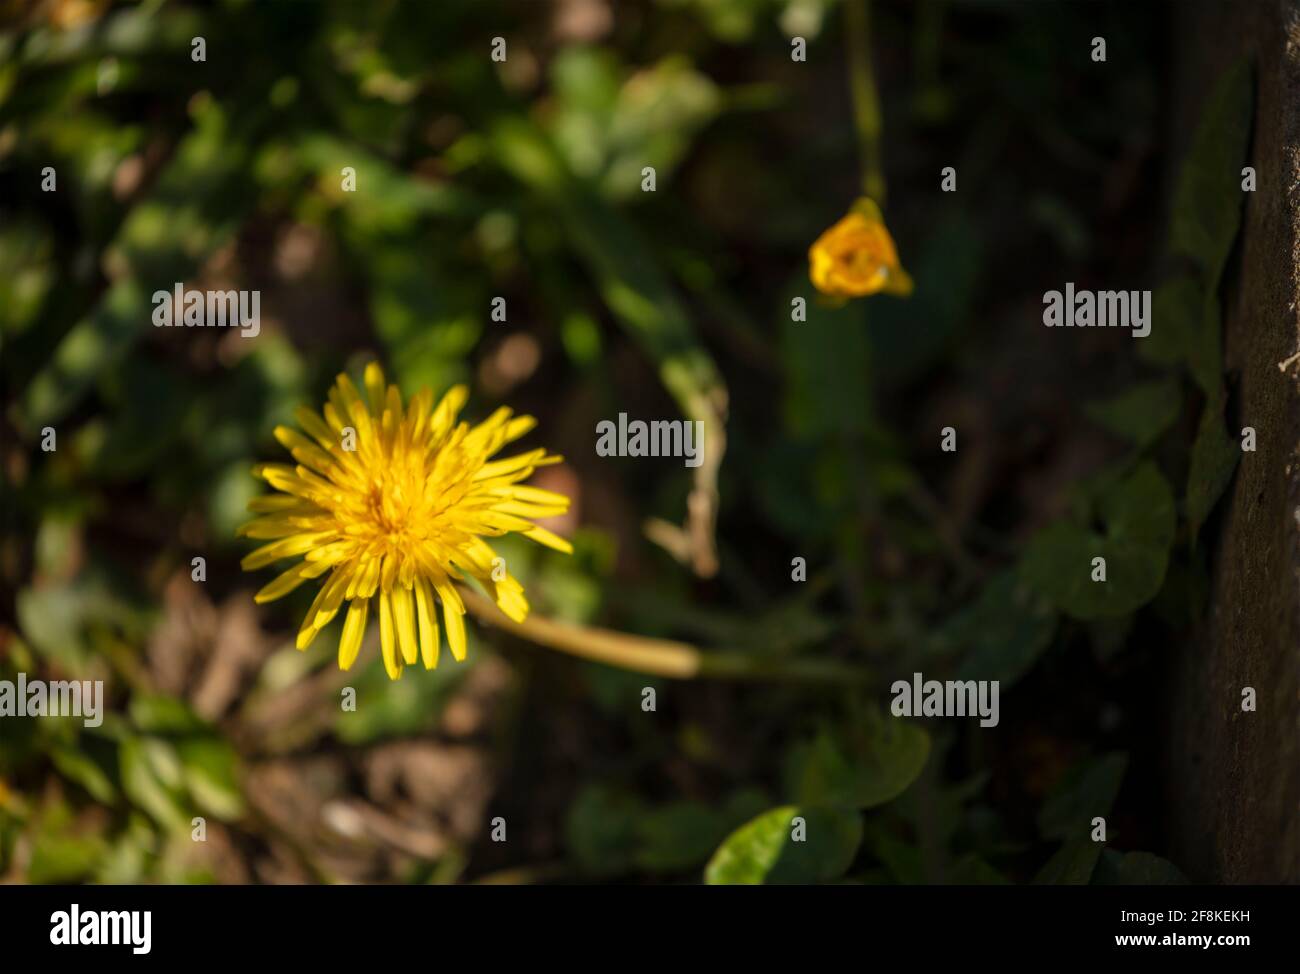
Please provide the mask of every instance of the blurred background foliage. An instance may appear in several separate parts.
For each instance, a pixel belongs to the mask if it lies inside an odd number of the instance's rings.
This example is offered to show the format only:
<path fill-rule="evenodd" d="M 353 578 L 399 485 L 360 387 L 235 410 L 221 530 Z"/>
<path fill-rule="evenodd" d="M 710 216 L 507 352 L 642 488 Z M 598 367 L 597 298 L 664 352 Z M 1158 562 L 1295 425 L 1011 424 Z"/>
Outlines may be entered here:
<path fill-rule="evenodd" d="M 917 292 L 833 308 L 817 301 L 806 276 L 806 247 L 858 194 L 840 3 L 835 0 L 585 0 L 291 3 L 58 1 L 0 5 L 0 378 L 3 382 L 3 534 L 0 550 L 0 677 L 103 679 L 110 711 L 97 729 L 67 718 L 0 723 L 0 877 L 35 882 L 853 881 L 874 883 L 1179 881 L 1163 852 L 1159 757 L 1162 667 L 1201 611 L 1207 556 L 1195 539 L 1232 471 L 1231 401 L 1217 357 L 1217 298 L 1236 233 L 1251 97 L 1246 69 L 1222 82 L 1198 133 L 1181 141 L 1162 129 L 1169 89 L 1168 10 L 1158 5 L 880 0 L 872 6 L 874 66 L 883 100 L 890 225 Z M 251 464 L 280 456 L 270 430 L 375 357 L 407 392 L 467 380 L 477 417 L 503 403 L 541 418 L 535 438 L 569 458 L 537 481 L 574 497 L 574 511 L 553 527 L 575 540 L 574 557 L 502 543 L 537 612 L 752 656 L 756 679 L 672 682 L 580 662 L 471 625 L 469 661 L 388 683 L 371 640 L 349 675 L 321 645 L 298 654 L 291 639 L 311 593 L 255 608 L 234 531 L 256 489 Z M 1069 280 L 1082 288 L 1158 288 L 1154 337 L 1043 329 L 1041 295 Z M 595 423 L 618 415 L 706 421 L 711 460 L 695 477 L 677 461 L 596 458 Z M 1001 725 L 889 717 L 888 684 L 920 670 L 929 678 L 1001 679 Z M 152 328 L 150 294 L 172 287 L 261 290 L 261 335 Z M 718 498 L 715 574 L 680 527 L 693 489 Z M 843 662 L 860 680 L 799 679 L 798 660 Z M 1085 574 L 1094 553 L 1107 555 L 1111 580 L 1098 587 Z M 1095 815 L 1108 817 L 1108 845 L 1087 838 Z M 941 167 L 957 167 L 958 192 L 940 192 Z M 942 427 L 958 430 L 957 453 L 939 451 Z M 791 61 L 791 36 L 808 39 L 808 61 Z M 1089 60 L 1096 35 L 1108 39 L 1107 64 Z M 508 299 L 507 322 L 488 317 L 495 296 Z M 642 167 L 656 167 L 657 191 L 641 192 Z M 789 840 L 794 816 L 805 818 L 808 842 Z M 791 320 L 792 298 L 808 298 L 807 321 Z M 357 690 L 355 713 L 339 708 L 343 686 Z M 807 582 L 792 581 L 792 558 L 807 559 Z M 40 191 L 45 166 L 56 169 L 57 192 Z"/>

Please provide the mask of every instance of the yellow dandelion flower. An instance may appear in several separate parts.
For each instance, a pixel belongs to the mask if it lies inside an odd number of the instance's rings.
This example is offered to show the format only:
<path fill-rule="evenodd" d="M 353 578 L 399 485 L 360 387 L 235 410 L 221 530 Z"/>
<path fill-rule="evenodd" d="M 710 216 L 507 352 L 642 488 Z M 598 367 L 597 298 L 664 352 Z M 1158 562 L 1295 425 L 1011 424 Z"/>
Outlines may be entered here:
<path fill-rule="evenodd" d="M 912 280 L 900 265 L 894 242 L 885 224 L 879 207 L 869 198 L 863 197 L 856 202 L 848 214 L 827 230 L 814 242 L 809 251 L 810 278 L 819 291 L 827 295 L 840 298 L 862 297 L 881 292 L 901 296 L 908 296 L 913 290 Z"/>
<path fill-rule="evenodd" d="M 339 648 L 339 667 L 347 671 L 357 658 L 369 617 L 378 615 L 382 655 L 389 678 L 398 679 L 404 666 L 422 660 L 427 670 L 436 667 L 440 648 L 437 606 L 440 602 L 447 642 L 455 660 L 465 659 L 464 605 L 454 583 L 462 574 L 478 581 L 507 616 L 520 623 L 529 613 L 523 589 L 484 539 L 516 532 L 549 547 L 571 554 L 571 544 L 530 520 L 562 514 L 569 506 L 568 497 L 521 484 L 536 468 L 562 461 L 540 448 L 503 459 L 490 460 L 505 445 L 528 433 L 537 422 L 503 407 L 475 427 L 455 420 L 469 395 L 464 385 L 451 388 L 436 406 L 427 387 L 404 405 L 396 385 L 386 385 L 382 371 L 374 362 L 364 370 L 365 400 L 346 374 L 339 374 L 321 414 L 303 407 L 294 414 L 306 435 L 280 425 L 273 432 L 298 464 L 260 464 L 253 472 L 279 491 L 250 501 L 250 511 L 262 515 L 239 529 L 240 535 L 270 541 L 241 560 L 244 570 L 256 570 L 282 559 L 303 558 L 256 594 L 259 604 L 282 597 L 310 579 L 323 579 L 299 632 L 296 646 L 304 650 L 348 602 Z"/>

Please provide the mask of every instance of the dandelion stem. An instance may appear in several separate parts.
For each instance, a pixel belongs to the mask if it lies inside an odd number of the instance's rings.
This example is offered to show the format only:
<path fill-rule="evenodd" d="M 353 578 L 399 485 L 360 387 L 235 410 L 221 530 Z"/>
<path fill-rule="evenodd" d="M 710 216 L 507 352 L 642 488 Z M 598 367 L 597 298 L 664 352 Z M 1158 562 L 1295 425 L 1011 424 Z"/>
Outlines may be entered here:
<path fill-rule="evenodd" d="M 884 208 L 886 190 L 880 145 L 882 125 L 879 99 L 873 74 L 870 50 L 870 21 L 869 0 L 845 0 L 845 30 L 855 125 L 859 143 L 863 192 Z"/>
<path fill-rule="evenodd" d="M 460 593 L 468 610 L 478 618 L 525 640 L 578 657 L 645 674 L 677 679 L 707 678 L 769 680 L 777 682 L 868 682 L 870 673 L 860 667 L 829 660 L 807 659 L 766 659 L 742 653 L 715 651 L 706 652 L 688 643 L 627 634 L 607 629 L 563 623 L 531 613 L 523 623 L 510 620 L 488 598 L 461 586 Z"/>

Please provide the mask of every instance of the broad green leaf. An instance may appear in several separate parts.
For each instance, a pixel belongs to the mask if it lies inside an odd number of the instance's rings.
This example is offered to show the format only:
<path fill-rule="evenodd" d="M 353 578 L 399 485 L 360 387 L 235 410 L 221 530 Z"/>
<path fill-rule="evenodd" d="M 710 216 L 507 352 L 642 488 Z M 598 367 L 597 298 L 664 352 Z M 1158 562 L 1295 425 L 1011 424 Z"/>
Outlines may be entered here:
<path fill-rule="evenodd" d="M 660 186 L 681 160 L 697 130 L 716 115 L 721 106 L 721 96 L 713 82 L 680 56 L 671 56 L 622 80 L 617 56 L 610 51 L 570 46 L 558 55 L 551 69 L 557 105 L 549 118 L 549 130 L 569 169 L 578 177 L 598 183 L 604 196 L 616 200 L 640 192 L 643 166 L 654 166 Z"/>
<path fill-rule="evenodd" d="M 1072 768 L 1058 783 L 1040 811 L 1038 818 L 1038 828 L 1043 837 L 1071 842 L 1081 836 L 1089 837 L 1092 827 L 1092 819 L 1108 815 L 1119 790 L 1127 765 L 1127 756 L 1121 753 L 1110 753 L 1101 757 L 1084 761 Z"/>
<path fill-rule="evenodd" d="M 120 770 L 123 789 L 132 802 L 165 828 L 183 829 L 188 827 L 190 818 L 182 801 L 183 776 L 181 763 L 173 747 L 162 740 L 137 737 L 123 739 L 119 748 Z"/>
<path fill-rule="evenodd" d="M 155 842 L 153 830 L 146 827 L 141 835 L 141 830 L 132 830 L 118 837 L 96 867 L 94 882 L 113 885 L 133 885 L 145 882 L 152 848 Z"/>
<path fill-rule="evenodd" d="M 1249 63 L 1239 62 L 1218 79 L 1201 115 L 1188 154 L 1183 163 L 1175 192 L 1170 233 L 1171 252 L 1194 260 L 1203 273 L 1208 291 L 1214 291 L 1238 232 L 1244 195 L 1241 188 L 1241 169 L 1246 162 L 1253 114 L 1253 73 Z"/>
<path fill-rule="evenodd" d="M 695 868 L 709 859 L 710 855 L 732 830 L 761 811 L 768 804 L 758 792 L 738 792 L 723 807 L 715 809 L 698 802 L 679 801 L 660 806 L 641 815 L 636 824 L 638 848 L 633 861 L 637 867 L 652 873 L 672 872 Z"/>
<path fill-rule="evenodd" d="M 967 854 L 953 864 L 948 877 L 952 883 L 963 885 L 1009 885 L 1011 880 L 985 860 L 974 854 Z"/>
<path fill-rule="evenodd" d="M 50 756 L 55 766 L 61 774 L 84 787 L 95 800 L 103 804 L 110 804 L 116 799 L 116 790 L 104 769 L 85 752 L 73 746 L 57 745 L 50 751 Z"/>
<path fill-rule="evenodd" d="M 467 378 L 467 359 L 483 332 L 483 317 L 473 305 L 471 293 L 458 281 L 441 279 L 437 270 L 431 269 L 425 252 L 430 245 L 429 238 L 414 233 L 399 241 L 387 241 L 384 247 L 370 236 L 359 236 L 353 248 L 361 255 L 369 287 L 369 305 L 376 332 L 388 349 L 396 381 L 410 391 L 425 386 L 440 390 Z"/>
<path fill-rule="evenodd" d="M 1221 386 L 1222 361 L 1220 315 L 1216 293 L 1210 292 L 1192 275 L 1184 275 L 1167 280 L 1155 290 L 1152 300 L 1152 317 L 1151 334 L 1137 342 L 1138 356 L 1151 363 L 1184 367 L 1207 396 L 1217 396 Z"/>
<path fill-rule="evenodd" d="M 732 833 L 717 850 L 705 869 L 705 882 L 711 885 L 806 884 L 830 881 L 842 876 L 851 863 L 862 839 L 862 821 L 858 813 L 841 809 L 788 805 L 769 810 Z M 801 842 L 794 838 L 802 833 Z"/>
<path fill-rule="evenodd" d="M 1029 671 L 1042 653 L 1050 644 L 1057 628 L 1058 616 L 1048 601 L 1023 582 L 1014 570 L 1005 570 L 989 580 L 978 598 L 945 622 L 932 639 L 934 651 L 944 655 L 960 653 L 957 679 L 997 680 L 1004 691 Z"/>
<path fill-rule="evenodd" d="M 342 139 L 316 132 L 294 146 L 305 169 L 330 181 L 326 187 L 332 203 L 340 208 L 350 228 L 369 236 L 401 236 L 409 233 L 422 221 L 466 216 L 476 211 L 473 203 L 452 181 L 436 182 L 420 179 L 397 167 L 381 156 L 368 151 L 352 139 Z M 354 191 L 343 193 L 338 190 L 341 169 L 350 165 L 360 174 Z"/>
<path fill-rule="evenodd" d="M 101 396 L 112 409 L 113 419 L 106 427 L 106 435 L 97 443 L 89 461 L 98 477 L 111 481 L 128 481 L 150 472 L 160 456 L 175 450 L 192 392 L 177 374 L 136 358 L 129 358 L 121 368 L 106 375 L 99 384 Z"/>
<path fill-rule="evenodd" d="M 1187 885 L 1189 880 L 1172 863 L 1158 856 L 1144 852 L 1131 852 L 1123 854 L 1108 849 L 1103 852 L 1091 882 L 1098 885 Z"/>
<path fill-rule="evenodd" d="M 604 785 L 590 785 L 583 788 L 570 804 L 566 818 L 565 831 L 569 851 L 587 872 L 598 875 L 616 875 L 629 869 L 637 846 L 636 823 L 643 810 L 642 802 L 635 796 Z"/>
<path fill-rule="evenodd" d="M 917 377 L 938 360 L 967 323 L 987 251 L 976 226 L 967 215 L 954 211 L 935 225 L 923 243 L 915 260 L 909 263 L 904 253 L 904 264 L 915 281 L 915 292 L 904 300 L 885 298 L 864 302 L 866 322 L 874 373 L 881 388 L 894 389 Z"/>
<path fill-rule="evenodd" d="M 69 584 L 49 583 L 22 589 L 16 598 L 17 616 L 21 630 L 39 655 L 58 664 L 71 676 L 82 679 L 100 676 L 92 631 L 96 625 L 112 624 L 128 632 L 140 632 L 143 628 L 142 615 L 137 608 L 125 602 L 98 570 L 82 573 Z"/>
<path fill-rule="evenodd" d="M 68 884 L 84 879 L 93 871 L 105 852 L 105 842 L 97 835 L 52 834 L 42 831 L 33 842 L 26 878 L 31 884 Z"/>
<path fill-rule="evenodd" d="M 1192 446 L 1186 491 L 1186 513 L 1193 542 L 1206 519 L 1219 500 L 1231 479 L 1241 455 L 1240 443 L 1230 436 L 1226 428 L 1221 407 L 1207 400 L 1203 408 L 1197 434 Z"/>
<path fill-rule="evenodd" d="M 1181 406 L 1181 391 L 1175 379 L 1160 379 L 1135 385 L 1119 395 L 1109 399 L 1090 403 L 1084 408 L 1088 417 L 1108 431 L 1141 447 L 1149 446 L 1177 420 Z"/>
<path fill-rule="evenodd" d="M 761 794 L 750 790 L 734 793 L 723 806 L 716 809 L 695 801 L 677 801 L 650 808 L 633 794 L 600 784 L 585 786 L 571 805 L 566 821 L 567 847 L 586 872 L 598 875 L 616 875 L 638 869 L 657 874 L 679 872 L 700 866 L 730 832 L 768 805 Z"/>
<path fill-rule="evenodd" d="M 1051 525 L 1031 539 L 1020 564 L 1021 577 L 1068 615 L 1084 619 L 1121 616 L 1135 610 L 1155 596 L 1163 583 L 1176 525 L 1174 500 L 1166 479 L 1152 463 L 1144 463 L 1124 479 L 1101 488 L 1096 505 L 1101 531 L 1067 521 Z M 1093 558 L 1105 558 L 1106 581 L 1093 581 Z"/>
<path fill-rule="evenodd" d="M 699 802 L 679 801 L 654 809 L 641 816 L 637 824 L 637 836 L 640 847 L 635 856 L 635 862 L 641 868 L 651 872 L 664 872 L 689 868 L 705 861 L 727 833 L 726 826 L 721 826 L 719 815 Z"/>
<path fill-rule="evenodd" d="M 789 788 L 800 804 L 841 806 L 868 809 L 887 803 L 905 791 L 921 773 L 929 756 L 931 740 L 925 730 L 914 723 L 892 718 L 880 718 L 870 722 L 854 748 L 842 748 L 829 731 L 823 731 L 810 743 L 793 751 L 789 764 Z"/>
<path fill-rule="evenodd" d="M 128 708 L 133 723 L 140 731 L 159 734 L 183 734 L 208 733 L 212 727 L 194 712 L 185 702 L 176 698 L 160 694 L 138 694 L 132 697 Z"/>
<path fill-rule="evenodd" d="M 184 785 L 189 795 L 199 810 L 225 820 L 235 819 L 242 813 L 244 803 L 236 773 L 237 761 L 234 749 L 227 741 L 213 737 L 201 737 L 182 741 L 177 744 L 177 750 L 181 761 Z"/>
<path fill-rule="evenodd" d="M 782 354 L 787 380 L 784 407 L 785 427 L 797 438 L 806 439 L 829 435 L 860 434 L 871 426 L 873 417 L 870 344 L 864 329 L 866 302 L 849 302 L 833 307 L 826 303 L 802 274 L 797 285 L 778 307 Z M 795 297 L 806 299 L 806 321 L 792 321 L 791 302 Z"/>
<path fill-rule="evenodd" d="M 1164 281 L 1153 291 L 1151 333 L 1145 338 L 1136 340 L 1136 351 L 1142 360 L 1167 365 L 1178 365 L 1188 360 L 1191 350 L 1201 339 L 1205 290 L 1202 284 L 1192 275 L 1187 274 Z"/>
<path fill-rule="evenodd" d="M 1070 885 L 1088 885 L 1097 866 L 1104 845 L 1085 836 L 1065 842 L 1034 878 L 1033 884 Z"/>
<path fill-rule="evenodd" d="M 921 852 L 913 843 L 903 839 L 883 823 L 870 817 L 864 827 L 864 846 L 876 860 L 882 863 L 895 882 L 907 885 L 920 885 L 926 882 L 925 869 Z"/>

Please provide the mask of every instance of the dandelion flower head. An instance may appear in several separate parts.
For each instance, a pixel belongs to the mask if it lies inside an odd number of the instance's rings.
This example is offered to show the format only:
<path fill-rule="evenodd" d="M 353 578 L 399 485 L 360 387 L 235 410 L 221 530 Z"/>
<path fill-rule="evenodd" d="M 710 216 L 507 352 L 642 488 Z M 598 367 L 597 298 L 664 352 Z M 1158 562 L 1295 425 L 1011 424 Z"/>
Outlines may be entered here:
<path fill-rule="evenodd" d="M 260 464 L 253 472 L 277 491 L 250 501 L 250 510 L 259 516 L 239 529 L 242 536 L 269 541 L 242 559 L 242 568 L 253 571 L 284 559 L 302 558 L 256 593 L 258 603 L 279 599 L 311 579 L 322 584 L 296 638 L 302 650 L 347 606 L 339 646 L 339 666 L 347 671 L 356 660 L 371 612 L 378 614 L 381 651 L 386 671 L 393 680 L 419 659 L 428 670 L 437 665 L 439 650 L 439 604 L 448 645 L 455 660 L 465 659 L 464 605 L 455 584 L 462 576 L 476 580 L 509 618 L 522 622 L 529 610 L 521 584 L 508 572 L 486 539 L 515 532 L 554 549 L 571 553 L 571 544 L 533 521 L 566 512 L 570 500 L 562 495 L 522 484 L 538 467 L 562 460 L 539 447 L 504 459 L 491 459 L 501 448 L 529 432 L 537 422 L 503 407 L 474 427 L 456 420 L 469 395 L 464 385 L 451 388 L 435 406 L 431 390 L 423 389 L 406 403 L 374 362 L 364 372 L 365 398 L 345 374 L 339 374 L 321 414 L 303 407 L 294 414 L 303 432 L 277 426 L 275 436 L 297 462 Z"/>

